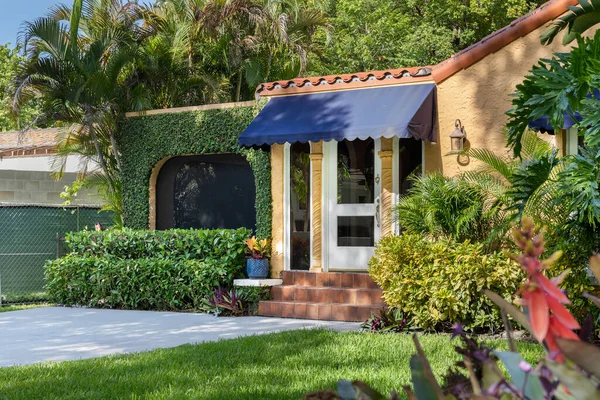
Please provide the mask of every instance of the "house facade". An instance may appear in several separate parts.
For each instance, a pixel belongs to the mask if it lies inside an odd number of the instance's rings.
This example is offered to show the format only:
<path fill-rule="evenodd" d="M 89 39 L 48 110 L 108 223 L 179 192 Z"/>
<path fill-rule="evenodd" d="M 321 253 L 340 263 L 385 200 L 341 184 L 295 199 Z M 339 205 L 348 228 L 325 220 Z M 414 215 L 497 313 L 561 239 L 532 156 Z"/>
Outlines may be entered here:
<path fill-rule="evenodd" d="M 273 244 L 272 275 L 279 276 L 282 271 L 306 268 L 306 262 L 300 264 L 295 253 L 300 238 L 308 248 L 310 272 L 365 271 L 377 239 L 397 231 L 391 212 L 399 196 L 406 190 L 407 178 L 413 172 L 440 172 L 450 177 L 479 167 L 478 163 L 464 155 L 452 154 L 450 137 L 459 120 L 466 134 L 464 148 L 484 148 L 501 155 L 508 155 L 504 133 L 507 117 L 505 113 L 511 108 L 511 94 L 540 58 L 551 57 L 552 52 L 568 50 L 556 41 L 550 46 L 541 46 L 539 38 L 548 23 L 568 10 L 568 6 L 577 4 L 577 0 L 553 0 L 454 56 L 434 66 L 297 79 L 261 84 L 256 92 L 257 98 L 270 101 L 239 139 L 245 145 L 270 145 L 272 174 L 273 218 Z M 305 210 L 298 210 L 298 194 L 294 187 L 295 160 L 303 155 L 308 156 L 310 199 Z M 558 129 L 555 136 L 545 136 L 566 154 L 577 150 L 577 133 Z M 350 103 L 368 98 L 356 108 L 348 107 L 357 119 L 368 120 L 364 127 L 343 112 L 345 95 Z M 341 104 L 340 108 L 327 108 L 332 101 Z M 306 213 L 310 216 L 309 228 L 304 221 Z M 268 105 L 277 101 L 277 106 L 270 110 Z M 328 99 L 324 104 L 319 104 L 320 97 Z M 423 93 L 432 95 L 424 102 Z"/>
<path fill-rule="evenodd" d="M 256 102 L 212 105 L 181 109 L 149 111 L 144 115 L 131 112 L 122 132 L 124 175 L 125 225 L 161 229 L 173 227 L 219 228 L 237 225 L 254 218 L 258 235 L 273 237 L 271 277 L 284 279 L 284 285 L 273 289 L 273 301 L 260 303 L 260 315 L 324 319 L 363 320 L 381 306 L 381 293 L 365 272 L 378 239 L 400 231 L 391 214 L 400 196 L 410 188 L 410 175 L 437 172 L 450 176 L 481 167 L 466 155 L 452 152 L 450 134 L 462 131 L 464 148 L 488 149 L 500 155 L 508 155 L 504 133 L 512 93 L 539 59 L 551 57 L 552 53 L 568 50 L 557 42 L 544 47 L 538 38 L 550 22 L 577 4 L 577 0 L 552 0 L 438 65 L 296 79 L 261 84 L 256 91 Z M 577 131 L 558 129 L 553 136 L 544 135 L 565 154 L 577 151 Z M 254 210 L 237 207 L 255 196 Z M 214 196 L 214 203 L 197 205 L 206 200 L 206 192 Z M 247 185 L 249 170 L 254 173 L 254 185 Z M 187 226 L 188 216 L 195 215 L 195 222 Z M 211 219 L 207 216 L 224 215 L 222 219 Z M 239 199 L 222 203 L 222 199 Z"/>

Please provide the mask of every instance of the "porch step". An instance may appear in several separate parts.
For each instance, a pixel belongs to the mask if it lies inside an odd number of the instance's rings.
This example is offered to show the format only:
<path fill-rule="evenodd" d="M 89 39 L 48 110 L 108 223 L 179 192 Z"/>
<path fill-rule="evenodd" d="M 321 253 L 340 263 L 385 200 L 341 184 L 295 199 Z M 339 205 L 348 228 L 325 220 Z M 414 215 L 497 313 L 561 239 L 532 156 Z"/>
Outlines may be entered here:
<path fill-rule="evenodd" d="M 262 316 L 308 319 L 346 321 L 365 321 L 370 317 L 371 313 L 380 310 L 383 306 L 382 291 L 367 273 L 313 273 L 302 271 L 286 271 L 282 273 L 283 286 L 276 286 L 271 289 L 273 300 L 260 302 L 258 314 Z"/>
<path fill-rule="evenodd" d="M 379 289 L 348 288 L 334 287 L 318 287 L 294 285 L 284 286 L 277 286 L 273 287 L 271 293 L 274 301 L 281 301 L 320 303 L 350 304 L 355 305 L 376 305 L 382 303 L 382 291 Z"/>
<path fill-rule="evenodd" d="M 370 318 L 371 314 L 379 311 L 382 305 L 362 305 L 331 303 L 294 302 L 287 301 L 260 301 L 258 314 L 262 316 L 319 320 L 347 321 L 358 322 L 363 322 Z"/>
<path fill-rule="evenodd" d="M 367 273 L 338 272 L 322 273 L 314 273 L 303 271 L 285 271 L 282 273 L 283 285 L 309 286 L 314 287 L 331 287 L 354 288 L 379 289 L 378 286 Z"/>

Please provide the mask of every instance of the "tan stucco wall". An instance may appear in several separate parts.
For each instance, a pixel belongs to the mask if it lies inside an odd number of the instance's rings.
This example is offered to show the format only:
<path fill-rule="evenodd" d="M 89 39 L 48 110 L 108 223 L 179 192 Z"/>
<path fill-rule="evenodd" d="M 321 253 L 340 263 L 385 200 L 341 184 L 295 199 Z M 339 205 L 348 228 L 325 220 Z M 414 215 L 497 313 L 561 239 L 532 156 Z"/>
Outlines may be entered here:
<path fill-rule="evenodd" d="M 284 269 L 284 203 L 283 199 L 284 195 L 284 145 L 276 144 L 271 146 L 271 180 L 272 202 L 272 246 L 271 269 L 271 276 L 274 278 L 279 278 L 281 273 Z"/>
<path fill-rule="evenodd" d="M 528 72 L 542 57 L 551 57 L 553 51 L 563 51 L 567 49 L 560 45 L 560 35 L 551 46 L 542 46 L 539 41 L 539 35 L 547 28 L 543 27 L 515 41 L 493 54 L 489 55 L 470 67 L 459 72 L 438 84 L 438 113 L 439 131 L 437 144 L 427 143 L 425 147 L 425 172 L 440 171 L 449 176 L 453 176 L 461 172 L 478 168 L 478 163 L 463 156 L 459 157 L 455 155 L 446 156 L 450 151 L 450 135 L 454 129 L 454 121 L 460 118 L 467 134 L 466 148 L 485 148 L 500 154 L 508 154 L 504 134 L 505 126 L 508 120 L 505 114 L 511 107 L 511 94 L 515 91 L 517 84 L 521 83 Z"/>

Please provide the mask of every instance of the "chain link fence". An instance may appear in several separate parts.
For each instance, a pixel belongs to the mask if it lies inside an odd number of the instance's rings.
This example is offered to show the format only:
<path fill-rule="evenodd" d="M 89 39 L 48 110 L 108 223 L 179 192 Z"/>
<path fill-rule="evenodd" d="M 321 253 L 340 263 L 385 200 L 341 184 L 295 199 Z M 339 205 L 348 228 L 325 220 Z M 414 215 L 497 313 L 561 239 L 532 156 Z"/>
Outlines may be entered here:
<path fill-rule="evenodd" d="M 112 225 L 112 214 L 103 212 L 98 214 L 98 208 L 75 207 L 67 208 L 51 206 L 13 205 L 0 205 L 0 305 L 33 303 L 48 300 L 45 292 L 44 267 L 45 261 L 57 258 L 65 254 L 64 237 L 66 232 L 88 229 L 94 229 L 95 223 L 100 222 L 104 228 Z"/>

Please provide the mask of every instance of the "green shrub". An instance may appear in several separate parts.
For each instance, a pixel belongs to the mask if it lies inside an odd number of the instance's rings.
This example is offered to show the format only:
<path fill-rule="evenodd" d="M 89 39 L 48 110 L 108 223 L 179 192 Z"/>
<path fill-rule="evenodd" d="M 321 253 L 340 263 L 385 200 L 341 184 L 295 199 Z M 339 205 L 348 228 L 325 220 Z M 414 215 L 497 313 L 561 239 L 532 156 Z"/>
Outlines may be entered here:
<path fill-rule="evenodd" d="M 231 285 L 234 278 L 238 276 L 242 269 L 242 263 L 232 264 L 216 258 L 204 260 L 176 260 L 156 258 L 122 259 L 110 256 L 99 257 L 93 256 L 80 256 L 72 254 L 59 259 L 49 261 L 45 267 L 48 293 L 54 303 L 72 306 L 82 306 L 146 310 L 182 310 L 198 308 L 205 297 L 212 294 L 215 288 L 225 285 Z"/>
<path fill-rule="evenodd" d="M 420 235 L 391 236 L 383 238 L 377 245 L 374 256 L 369 263 L 369 274 L 382 287 L 384 300 L 390 306 L 399 308 L 412 317 L 415 325 L 427 330 L 457 322 L 463 322 L 473 328 L 499 328 L 503 325 L 499 311 L 487 297 L 481 294 L 482 289 L 490 289 L 508 299 L 518 290 L 522 277 L 521 269 L 512 261 L 500 253 L 485 254 L 482 244 L 459 243 L 446 239 L 432 241 L 425 239 Z"/>
<path fill-rule="evenodd" d="M 484 243 L 487 249 L 497 250 L 504 244 L 507 230 L 510 226 L 508 214 L 504 211 L 500 200 L 505 189 L 497 184 L 494 177 L 488 174 L 475 174 L 470 178 L 462 176 L 454 177 L 447 177 L 437 173 L 433 173 L 422 176 L 413 177 L 412 186 L 408 194 L 401 197 L 394 210 L 394 215 L 405 233 L 426 235 L 431 238 L 450 238 L 459 242 L 467 241 Z"/>
<path fill-rule="evenodd" d="M 66 242 L 70 252 L 80 255 L 87 255 L 100 257 L 107 256 L 126 259 L 151 258 L 171 259 L 202 260 L 209 258 L 217 258 L 227 265 L 230 264 L 235 265 L 243 263 L 245 251 L 245 240 L 251 236 L 251 230 L 244 228 L 234 230 L 198 230 L 192 229 L 188 230 L 178 229 L 159 231 L 124 229 L 120 230 L 71 232 L 66 237 Z"/>

